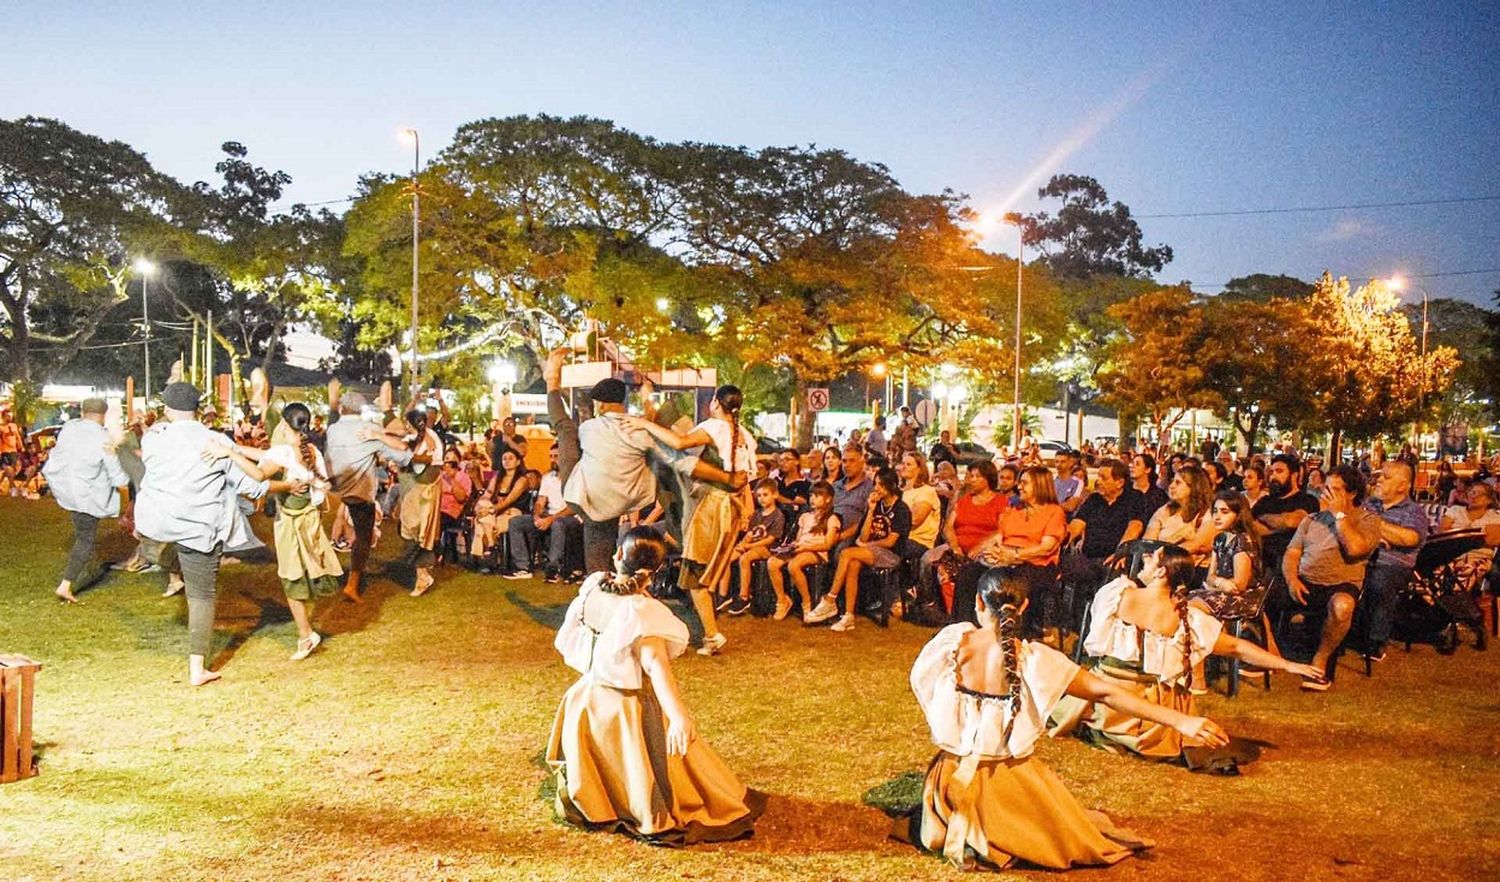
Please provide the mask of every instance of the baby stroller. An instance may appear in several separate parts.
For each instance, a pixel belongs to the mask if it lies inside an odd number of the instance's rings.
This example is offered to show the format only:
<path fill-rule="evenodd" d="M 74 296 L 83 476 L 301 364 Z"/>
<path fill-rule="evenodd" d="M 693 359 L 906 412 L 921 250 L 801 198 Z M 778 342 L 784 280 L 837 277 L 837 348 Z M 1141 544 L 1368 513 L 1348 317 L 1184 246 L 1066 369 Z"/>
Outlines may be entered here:
<path fill-rule="evenodd" d="M 1487 642 L 1482 613 L 1476 600 L 1471 570 L 1457 564 L 1467 552 L 1485 547 L 1485 534 L 1480 529 L 1434 534 L 1419 551 L 1411 582 L 1398 600 L 1393 629 L 1393 639 L 1404 643 L 1408 651 L 1413 643 L 1431 643 L 1441 654 L 1453 654 L 1461 642 L 1461 625 L 1473 632 L 1475 649 L 1485 650 Z"/>

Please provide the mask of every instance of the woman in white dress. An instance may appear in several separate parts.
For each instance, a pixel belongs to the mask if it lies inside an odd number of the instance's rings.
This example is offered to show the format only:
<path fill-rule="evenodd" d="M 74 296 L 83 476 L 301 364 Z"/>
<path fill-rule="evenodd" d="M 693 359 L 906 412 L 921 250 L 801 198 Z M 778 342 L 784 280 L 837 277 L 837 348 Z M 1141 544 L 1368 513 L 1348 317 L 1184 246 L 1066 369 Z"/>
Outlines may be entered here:
<path fill-rule="evenodd" d="M 310 436 L 311 412 L 304 404 L 292 403 L 283 408 L 282 419 L 271 433 L 272 446 L 265 450 L 233 445 L 205 450 L 205 459 L 227 456 L 248 476 L 264 481 L 280 475 L 287 481 L 308 487 L 303 493 L 288 491 L 274 494 L 277 502 L 273 536 L 280 579 L 298 632 L 297 648 L 290 658 L 294 661 L 304 660 L 322 643 L 322 636 L 312 628 L 309 605 L 338 591 L 342 566 L 323 526 L 322 515 L 330 487 L 327 464 Z"/>
<path fill-rule="evenodd" d="M 688 590 L 706 633 L 699 654 L 712 655 L 720 651 L 728 640 L 717 628 L 712 591 L 726 577 L 739 528 L 754 507 L 748 483 L 738 491 L 712 484 L 699 484 L 694 493 L 698 498 L 690 519 L 683 527 L 681 586 Z M 709 418 L 701 422 L 685 435 L 641 417 L 627 417 L 624 421 L 629 427 L 643 429 L 664 445 L 679 451 L 701 448 L 714 451 L 725 473 L 755 473 L 756 440 L 738 421 L 744 398 L 738 386 L 719 386 L 709 408 Z"/>
<path fill-rule="evenodd" d="M 663 846 L 734 839 L 749 835 L 764 806 L 764 795 L 746 789 L 712 748 L 697 736 L 694 719 L 681 694 L 669 661 L 684 651 L 690 638 L 683 622 L 645 590 L 666 555 L 661 536 L 649 527 L 635 527 L 625 534 L 614 557 L 615 573 L 592 573 L 570 605 L 554 643 L 568 665 L 582 674 L 565 695 L 555 718 L 546 756 L 556 782 L 556 808 L 560 817 L 577 826 L 622 832 Z"/>
<path fill-rule="evenodd" d="M 1194 713 L 1193 669 L 1211 654 L 1234 656 L 1249 664 L 1305 676 L 1320 676 L 1322 672 L 1310 665 L 1292 662 L 1252 643 L 1224 633 L 1222 623 L 1205 610 L 1187 603 L 1189 590 L 1198 582 L 1190 553 L 1178 546 L 1164 546 L 1147 557 L 1137 581 L 1124 575 L 1099 588 L 1092 604 L 1088 631 L 1083 637 L 1086 654 L 1095 659 L 1091 672 L 1148 703 L 1188 714 Z M 1062 700 L 1051 714 L 1051 735 L 1075 733 L 1085 740 L 1118 753 L 1131 753 L 1151 759 L 1181 761 L 1191 768 L 1226 772 L 1251 758 L 1248 754 L 1210 751 L 1188 744 L 1172 726 L 1142 724 L 1139 714 L 1122 714 L 1113 708 L 1082 698 Z"/>
<path fill-rule="evenodd" d="M 1029 602 L 1027 579 L 1012 569 L 993 568 L 981 577 L 976 607 L 979 626 L 964 621 L 944 628 L 928 643 L 913 666 L 910 681 L 939 750 L 925 776 L 921 805 L 896 822 L 895 836 L 944 857 L 963 869 L 1001 869 L 1016 861 L 1049 868 L 1112 864 L 1151 844 L 1111 824 L 1102 814 L 1085 810 L 1050 769 L 1032 755 L 1050 712 L 1065 695 L 1104 703 L 1120 713 L 1141 716 L 1210 746 L 1224 745 L 1229 738 L 1216 723 L 1144 701 L 1112 683 L 1090 675 L 1060 653 L 1040 643 L 1018 639 L 1020 619 Z"/>

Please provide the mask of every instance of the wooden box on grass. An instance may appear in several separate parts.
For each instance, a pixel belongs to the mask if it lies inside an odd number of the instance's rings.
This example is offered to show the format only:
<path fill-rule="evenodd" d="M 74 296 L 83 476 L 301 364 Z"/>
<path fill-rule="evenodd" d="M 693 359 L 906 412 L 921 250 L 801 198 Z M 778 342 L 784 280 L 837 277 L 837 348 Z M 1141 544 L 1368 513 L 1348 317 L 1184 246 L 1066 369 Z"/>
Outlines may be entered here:
<path fill-rule="evenodd" d="M 33 766 L 32 717 L 35 674 L 41 668 L 40 664 L 26 657 L 15 655 L 0 655 L 0 784 L 32 777 L 35 773 Z"/>

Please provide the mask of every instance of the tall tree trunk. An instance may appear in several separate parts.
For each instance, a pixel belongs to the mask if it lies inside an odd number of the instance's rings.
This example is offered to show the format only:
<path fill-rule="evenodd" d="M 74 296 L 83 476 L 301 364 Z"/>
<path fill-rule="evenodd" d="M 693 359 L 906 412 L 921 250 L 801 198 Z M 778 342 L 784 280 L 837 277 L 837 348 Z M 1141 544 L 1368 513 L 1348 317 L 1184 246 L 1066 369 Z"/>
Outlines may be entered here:
<path fill-rule="evenodd" d="M 10 379 L 17 382 L 31 380 L 31 364 L 29 356 L 30 334 L 25 314 L 26 296 L 18 275 L 0 279 L 0 302 L 6 310 L 9 327 L 9 335 L 7 343 L 7 355 Z M 16 291 L 12 294 L 10 278 L 15 278 Z"/>
<path fill-rule="evenodd" d="M 1324 465 L 1325 470 L 1341 464 L 1341 453 L 1343 427 L 1335 425 L 1331 431 L 1327 458 Z"/>
<path fill-rule="evenodd" d="M 793 377 L 795 404 L 798 420 L 793 444 L 798 450 L 807 451 L 811 449 L 814 435 L 816 414 L 807 410 L 807 393 L 810 386 L 805 379 L 794 370 Z"/>

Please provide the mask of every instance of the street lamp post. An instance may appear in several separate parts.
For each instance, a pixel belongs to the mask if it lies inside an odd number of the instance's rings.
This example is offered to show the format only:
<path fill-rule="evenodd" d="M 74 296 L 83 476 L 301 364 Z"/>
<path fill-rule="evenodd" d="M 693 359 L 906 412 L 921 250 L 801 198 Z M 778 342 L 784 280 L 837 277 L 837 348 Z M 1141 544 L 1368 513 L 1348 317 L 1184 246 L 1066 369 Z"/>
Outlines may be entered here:
<path fill-rule="evenodd" d="M 418 384 L 418 363 L 417 359 L 418 345 L 419 269 L 419 197 L 418 176 L 420 164 L 420 138 L 417 129 L 408 127 L 403 132 L 412 142 L 414 153 L 411 183 L 412 195 L 412 262 L 410 348 L 411 377 L 410 386 L 413 396 L 415 396 Z"/>
<path fill-rule="evenodd" d="M 1004 215 L 1004 222 L 1016 226 L 1018 233 L 1015 333 L 1014 338 L 1015 359 L 1014 370 L 1013 405 L 1013 450 L 1019 450 L 1022 434 L 1021 395 L 1021 348 L 1022 300 L 1022 280 L 1024 241 L 1024 235 L 1021 216 L 1015 212 L 1009 212 Z"/>
<path fill-rule="evenodd" d="M 144 333 L 143 352 L 144 370 L 143 383 L 144 398 L 149 408 L 151 393 L 150 343 L 151 335 L 151 328 L 148 303 L 149 279 L 156 269 L 156 264 L 145 258 L 138 258 L 134 263 L 134 267 L 140 277 L 142 288 L 142 316 Z"/>

